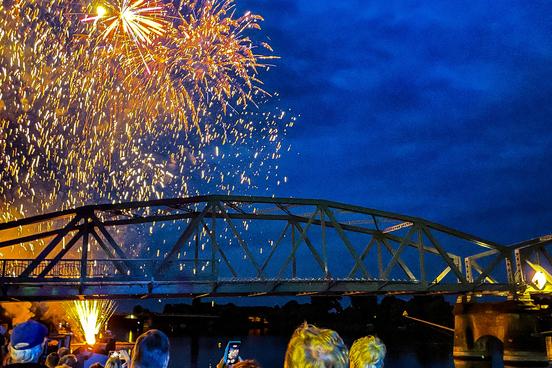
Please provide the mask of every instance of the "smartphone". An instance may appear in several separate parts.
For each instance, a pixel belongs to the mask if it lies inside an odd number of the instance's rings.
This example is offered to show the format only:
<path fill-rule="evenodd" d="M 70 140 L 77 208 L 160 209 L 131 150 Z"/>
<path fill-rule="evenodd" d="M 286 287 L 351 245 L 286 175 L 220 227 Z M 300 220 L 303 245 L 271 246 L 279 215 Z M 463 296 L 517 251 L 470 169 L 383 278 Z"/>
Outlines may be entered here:
<path fill-rule="evenodd" d="M 227 365 L 231 365 L 237 363 L 239 358 L 239 354 L 241 343 L 241 341 L 229 341 L 226 347 L 224 355 L 224 363 Z"/>

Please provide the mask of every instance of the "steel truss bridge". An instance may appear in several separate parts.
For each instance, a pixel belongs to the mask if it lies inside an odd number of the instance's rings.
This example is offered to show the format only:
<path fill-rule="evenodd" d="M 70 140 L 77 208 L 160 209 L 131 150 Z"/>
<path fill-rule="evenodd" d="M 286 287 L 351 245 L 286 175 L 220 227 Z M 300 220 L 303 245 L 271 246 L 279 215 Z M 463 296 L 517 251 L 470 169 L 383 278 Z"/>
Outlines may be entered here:
<path fill-rule="evenodd" d="M 512 295 L 532 287 L 533 263 L 551 270 L 552 260 L 546 248 L 552 241 L 550 236 L 506 246 L 419 218 L 323 200 L 212 195 L 206 196 L 87 206 L 40 215 L 0 224 L 0 300 L 34 300 L 83 298 L 260 296 L 265 295 L 331 295 L 461 293 Z"/>

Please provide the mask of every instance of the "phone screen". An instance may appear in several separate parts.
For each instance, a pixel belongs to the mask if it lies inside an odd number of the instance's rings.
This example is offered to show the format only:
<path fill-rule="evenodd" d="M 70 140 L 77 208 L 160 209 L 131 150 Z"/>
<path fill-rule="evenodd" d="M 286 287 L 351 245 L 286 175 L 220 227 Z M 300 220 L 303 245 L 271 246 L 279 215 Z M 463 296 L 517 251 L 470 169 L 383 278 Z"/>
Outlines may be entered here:
<path fill-rule="evenodd" d="M 225 352 L 225 358 L 224 360 L 226 364 L 234 364 L 238 362 L 240 348 L 241 342 L 239 341 L 230 341 L 227 345 Z"/>

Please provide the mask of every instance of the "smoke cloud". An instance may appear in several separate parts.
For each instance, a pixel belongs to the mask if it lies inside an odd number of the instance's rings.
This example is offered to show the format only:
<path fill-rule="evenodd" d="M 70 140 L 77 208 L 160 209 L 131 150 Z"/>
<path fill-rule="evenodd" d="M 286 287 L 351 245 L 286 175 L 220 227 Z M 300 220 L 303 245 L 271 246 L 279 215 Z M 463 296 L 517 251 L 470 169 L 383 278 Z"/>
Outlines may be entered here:
<path fill-rule="evenodd" d="M 4 310 L 5 317 L 11 318 L 12 326 L 13 326 L 31 319 L 35 319 L 44 323 L 52 330 L 57 330 L 60 323 L 67 320 L 67 314 L 68 302 L 7 302 L 5 303 L 0 303 L 0 307 Z"/>
<path fill-rule="evenodd" d="M 32 303 L 28 302 L 10 302 L 8 303 L 1 303 L 0 305 L 4 310 L 6 316 L 12 319 L 12 325 L 14 326 L 18 324 L 26 321 L 34 317 L 36 315 L 32 311 L 32 307 L 33 307 Z"/>

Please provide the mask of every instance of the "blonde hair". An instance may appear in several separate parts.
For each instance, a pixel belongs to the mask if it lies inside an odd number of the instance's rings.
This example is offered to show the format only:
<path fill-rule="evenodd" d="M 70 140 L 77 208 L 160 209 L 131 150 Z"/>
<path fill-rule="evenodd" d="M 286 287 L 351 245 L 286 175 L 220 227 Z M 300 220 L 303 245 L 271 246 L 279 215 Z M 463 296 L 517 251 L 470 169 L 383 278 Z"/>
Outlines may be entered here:
<path fill-rule="evenodd" d="M 121 359 L 118 357 L 111 356 L 106 362 L 104 366 L 104 368 L 122 368 L 123 365 Z"/>
<path fill-rule="evenodd" d="M 338 333 L 329 329 L 320 329 L 315 326 L 305 323 L 297 328 L 290 339 L 285 356 L 284 368 L 348 368 L 349 364 L 348 350 Z"/>
<path fill-rule="evenodd" d="M 351 347 L 349 356 L 350 358 L 350 368 L 382 368 L 384 364 L 384 360 L 386 352 L 386 347 L 380 339 L 374 336 L 365 336 L 355 341 Z"/>

